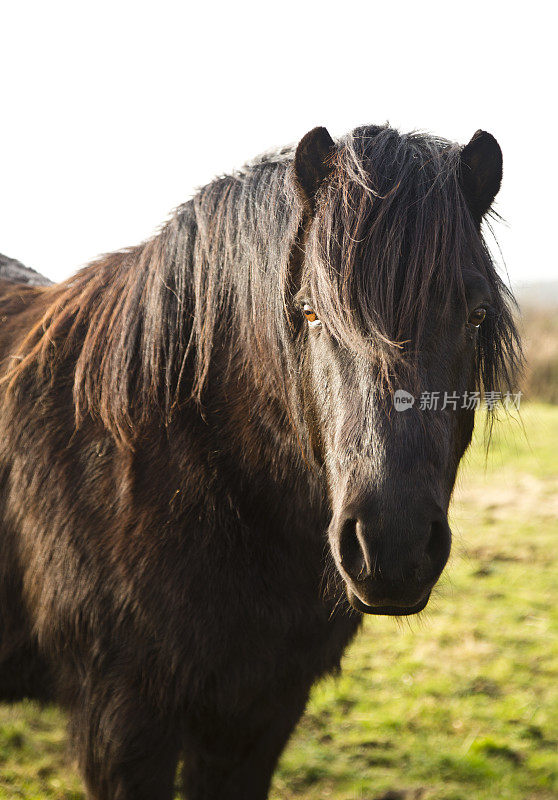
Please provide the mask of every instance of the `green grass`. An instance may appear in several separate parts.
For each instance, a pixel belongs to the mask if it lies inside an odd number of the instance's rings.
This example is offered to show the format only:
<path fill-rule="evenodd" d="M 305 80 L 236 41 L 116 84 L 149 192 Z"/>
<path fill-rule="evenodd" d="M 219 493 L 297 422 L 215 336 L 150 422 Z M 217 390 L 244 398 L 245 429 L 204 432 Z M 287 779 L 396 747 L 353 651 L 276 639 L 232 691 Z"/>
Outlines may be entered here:
<path fill-rule="evenodd" d="M 488 458 L 483 445 L 482 425 L 460 475 L 452 515 L 454 546 L 451 561 L 427 610 L 417 619 L 366 618 L 363 631 L 345 656 L 341 678 L 325 680 L 315 688 L 309 707 L 280 763 L 271 794 L 272 800 L 357 800 L 374 800 L 383 796 L 411 800 L 543 800 L 558 797 L 558 583 L 558 408 L 533 404 L 522 409 L 523 428 L 517 421 L 504 420 L 496 425 Z M 65 752 L 63 717 L 56 709 L 38 710 L 33 704 L 12 707 L 0 706 L 0 798 L 83 798 L 78 778 Z"/>

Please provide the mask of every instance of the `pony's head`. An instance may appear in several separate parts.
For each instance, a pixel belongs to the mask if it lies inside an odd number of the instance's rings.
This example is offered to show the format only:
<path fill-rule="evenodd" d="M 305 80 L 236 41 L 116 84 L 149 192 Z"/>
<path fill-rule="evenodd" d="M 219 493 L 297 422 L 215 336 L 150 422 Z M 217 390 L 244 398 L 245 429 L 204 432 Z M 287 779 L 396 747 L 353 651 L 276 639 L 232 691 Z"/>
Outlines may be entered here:
<path fill-rule="evenodd" d="M 178 425 L 203 402 L 205 418 L 216 430 L 220 447 L 235 447 L 252 470 L 264 461 L 279 484 L 299 451 L 304 457 L 304 470 L 314 458 L 319 479 L 304 485 L 308 507 L 325 515 L 321 477 L 325 475 L 331 514 L 329 537 L 333 558 L 353 607 L 370 613 L 406 614 L 422 610 L 449 556 L 451 535 L 446 516 L 458 464 L 471 439 L 474 420 L 474 392 L 512 389 L 512 374 L 520 353 L 506 288 L 499 279 L 481 235 L 481 225 L 501 184 L 501 150 L 492 135 L 479 131 L 465 148 L 427 135 L 401 135 L 388 127 L 361 127 L 336 143 L 322 127 L 305 135 L 293 155 L 291 148 L 211 183 L 178 210 L 160 234 L 139 247 L 108 256 L 60 286 L 45 290 L 52 302 L 29 334 L 5 379 L 18 397 L 37 381 L 37 363 L 49 392 L 53 371 L 67 369 L 72 376 L 77 425 L 91 415 L 126 444 L 164 426 Z M 290 436 L 283 435 L 287 417 Z"/>
<path fill-rule="evenodd" d="M 464 148 L 427 135 L 402 135 L 386 127 L 365 127 L 335 143 L 323 127 L 311 131 L 299 142 L 291 173 L 304 209 L 303 255 L 295 277 L 299 310 L 304 406 L 314 453 L 326 476 L 332 511 L 329 538 L 332 554 L 352 605 L 360 611 L 378 614 L 410 614 L 423 610 L 449 556 L 451 537 L 447 514 L 458 465 L 472 437 L 477 391 L 490 392 L 509 384 L 518 355 L 517 337 L 509 306 L 510 296 L 497 274 L 481 235 L 481 223 L 500 187 L 503 162 L 499 145 L 491 135 L 480 130 Z"/>

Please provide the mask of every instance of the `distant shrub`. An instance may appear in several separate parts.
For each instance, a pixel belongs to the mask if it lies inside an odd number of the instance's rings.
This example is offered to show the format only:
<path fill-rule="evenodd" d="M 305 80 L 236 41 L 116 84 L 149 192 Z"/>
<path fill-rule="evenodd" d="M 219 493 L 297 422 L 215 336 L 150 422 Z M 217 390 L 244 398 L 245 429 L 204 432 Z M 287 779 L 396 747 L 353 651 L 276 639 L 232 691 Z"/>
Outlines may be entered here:
<path fill-rule="evenodd" d="M 521 388 L 526 399 L 538 400 L 558 405 L 558 309 L 529 309 L 524 309 L 521 322 L 523 333 L 526 361 L 525 372 Z"/>

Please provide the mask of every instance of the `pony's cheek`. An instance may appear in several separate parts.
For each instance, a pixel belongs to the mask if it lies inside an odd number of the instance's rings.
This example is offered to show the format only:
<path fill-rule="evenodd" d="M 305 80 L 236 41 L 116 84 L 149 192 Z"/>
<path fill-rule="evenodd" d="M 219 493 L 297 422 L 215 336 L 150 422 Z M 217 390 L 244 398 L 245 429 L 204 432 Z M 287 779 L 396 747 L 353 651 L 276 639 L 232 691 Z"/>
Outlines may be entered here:
<path fill-rule="evenodd" d="M 459 462 L 471 442 L 474 428 L 475 418 L 475 412 L 472 410 L 464 410 L 460 413 L 458 421 L 457 451 L 456 456 L 456 462 Z"/>

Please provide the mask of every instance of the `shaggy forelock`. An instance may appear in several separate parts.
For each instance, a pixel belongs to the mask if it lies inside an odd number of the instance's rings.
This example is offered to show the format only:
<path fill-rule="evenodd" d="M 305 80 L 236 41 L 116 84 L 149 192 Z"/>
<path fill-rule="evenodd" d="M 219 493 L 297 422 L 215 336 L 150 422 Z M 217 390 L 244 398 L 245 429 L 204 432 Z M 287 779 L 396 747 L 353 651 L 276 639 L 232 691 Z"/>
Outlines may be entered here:
<path fill-rule="evenodd" d="M 420 355 L 425 333 L 442 332 L 460 304 L 465 314 L 463 268 L 478 270 L 488 281 L 494 301 L 480 338 L 477 369 L 479 383 L 492 390 L 501 378 L 507 385 L 518 357 L 518 342 L 511 311 L 512 297 L 498 276 L 486 245 L 478 234 L 461 189 L 459 171 L 461 147 L 438 137 L 415 133 L 403 135 L 390 128 L 370 126 L 357 129 L 338 143 L 332 175 L 321 193 L 316 220 L 307 243 L 306 280 L 321 321 L 342 346 L 367 353 L 375 350 L 386 376 L 401 362 L 411 368 Z"/>

